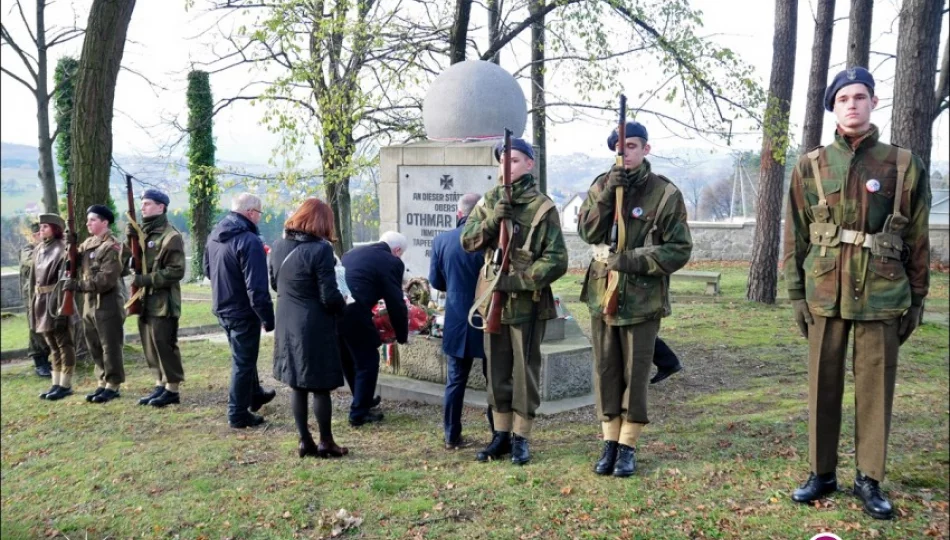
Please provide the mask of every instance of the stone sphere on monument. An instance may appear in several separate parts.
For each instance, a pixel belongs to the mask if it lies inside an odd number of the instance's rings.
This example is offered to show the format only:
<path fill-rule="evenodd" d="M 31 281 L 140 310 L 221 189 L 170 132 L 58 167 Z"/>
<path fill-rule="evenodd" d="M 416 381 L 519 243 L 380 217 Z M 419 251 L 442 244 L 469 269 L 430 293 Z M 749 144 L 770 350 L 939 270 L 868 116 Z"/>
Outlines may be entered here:
<path fill-rule="evenodd" d="M 502 137 L 505 128 L 511 129 L 514 137 L 522 137 L 527 121 L 527 106 L 525 96 L 519 84 L 511 74 L 494 63 L 478 60 L 471 60 L 455 63 L 438 76 L 432 84 L 423 103 L 423 120 L 427 138 L 434 140 L 460 140 Z"/>

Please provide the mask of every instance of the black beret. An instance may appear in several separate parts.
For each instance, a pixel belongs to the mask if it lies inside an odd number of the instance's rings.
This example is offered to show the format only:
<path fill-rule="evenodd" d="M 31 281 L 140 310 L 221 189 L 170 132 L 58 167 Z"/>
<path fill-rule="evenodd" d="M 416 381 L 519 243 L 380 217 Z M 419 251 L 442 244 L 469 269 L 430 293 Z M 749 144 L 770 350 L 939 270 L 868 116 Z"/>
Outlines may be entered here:
<path fill-rule="evenodd" d="M 648 140 L 648 133 L 646 128 L 640 122 L 631 121 L 626 123 L 625 128 L 625 137 L 639 137 L 646 141 Z M 616 151 L 616 146 L 619 139 L 619 135 L 616 128 L 614 128 L 607 140 L 608 148 L 612 151 Z"/>
<path fill-rule="evenodd" d="M 167 210 L 170 201 L 169 197 L 164 193 L 156 189 L 150 188 L 145 191 L 142 196 L 142 199 L 149 199 L 157 203 L 165 205 Z"/>
<path fill-rule="evenodd" d="M 96 204 L 89 207 L 86 212 L 87 214 L 92 213 L 98 215 L 102 219 L 107 220 L 110 224 L 114 222 L 114 214 L 107 206 Z"/>
<path fill-rule="evenodd" d="M 834 108 L 834 102 L 837 92 L 848 85 L 855 84 L 864 84 L 869 90 L 873 97 L 875 82 L 873 76 L 865 67 L 853 67 L 842 71 L 837 74 L 827 88 L 824 97 L 824 103 L 827 111 L 833 112 Z"/>
<path fill-rule="evenodd" d="M 535 158 L 533 148 L 524 139 L 512 137 L 511 144 L 512 150 L 516 150 L 521 152 L 526 155 L 529 159 L 534 160 Z M 497 143 L 494 149 L 494 154 L 496 161 L 500 161 L 501 154 L 504 150 L 504 141 L 503 139 Z"/>

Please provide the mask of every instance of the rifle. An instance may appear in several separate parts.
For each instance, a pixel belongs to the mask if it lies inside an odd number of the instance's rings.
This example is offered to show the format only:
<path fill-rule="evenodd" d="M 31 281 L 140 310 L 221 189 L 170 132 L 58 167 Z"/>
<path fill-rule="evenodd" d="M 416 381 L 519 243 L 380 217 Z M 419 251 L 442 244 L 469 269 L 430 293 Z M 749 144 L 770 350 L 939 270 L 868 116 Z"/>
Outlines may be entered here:
<path fill-rule="evenodd" d="M 619 284 L 620 276 L 619 272 L 613 271 L 608 274 L 606 284 L 606 293 L 603 310 L 604 315 L 612 316 L 617 313 L 619 298 Z M 622 211 L 623 197 L 623 188 L 619 186 L 615 192 L 615 209 L 609 239 L 609 249 L 611 253 L 617 253 L 622 249 L 619 245 L 619 222 Z M 626 95 L 620 94 L 620 103 L 616 165 L 624 168 L 626 109 Z"/>
<path fill-rule="evenodd" d="M 75 277 L 78 269 L 78 250 L 76 244 L 78 239 L 76 230 L 76 226 L 74 202 L 74 196 L 71 182 L 67 182 L 66 186 L 67 190 L 67 236 L 68 241 L 67 254 L 67 265 L 65 274 L 67 279 L 71 279 Z M 59 311 L 59 316 L 69 317 L 75 314 L 75 309 L 74 292 L 70 290 L 66 290 L 63 294 L 62 301 Z"/>
<path fill-rule="evenodd" d="M 508 221 L 503 219 L 500 226 L 499 239 L 499 245 L 494 254 L 493 263 L 497 275 L 503 275 L 507 273 L 510 265 L 510 253 L 509 244 Z M 485 321 L 484 331 L 491 334 L 498 334 L 501 330 L 501 315 L 506 294 L 501 291 L 494 290 L 491 297 Z M 503 184 L 507 201 L 511 203 L 511 139 L 512 133 L 510 129 L 504 128 L 504 145 Z"/>
<path fill-rule="evenodd" d="M 133 273 L 139 275 L 143 273 L 142 251 L 138 236 L 136 235 L 129 235 L 129 241 L 132 258 L 132 267 Z M 127 304 L 127 311 L 128 315 L 137 315 L 141 313 L 142 309 L 142 302 L 141 295 L 137 294 L 139 288 L 133 285 L 130 292 L 130 300 Z M 131 222 L 136 222 L 135 211 L 135 202 L 132 187 L 132 176 L 126 173 L 126 181 L 129 218 Z"/>

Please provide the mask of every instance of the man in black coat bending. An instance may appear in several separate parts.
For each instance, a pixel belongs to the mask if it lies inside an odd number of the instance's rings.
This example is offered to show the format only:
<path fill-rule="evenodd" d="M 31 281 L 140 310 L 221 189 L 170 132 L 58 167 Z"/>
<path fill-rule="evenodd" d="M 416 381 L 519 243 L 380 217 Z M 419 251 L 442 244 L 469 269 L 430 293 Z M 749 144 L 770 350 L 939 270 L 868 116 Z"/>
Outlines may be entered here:
<path fill-rule="evenodd" d="M 275 320 L 273 306 L 268 287 L 267 261 L 263 243 L 258 234 L 257 224 L 261 218 L 262 200 L 251 193 L 243 193 L 233 198 L 231 210 L 215 227 L 208 238 L 203 261 L 205 275 L 211 280 L 212 294 L 212 308 L 227 336 L 232 355 L 232 369 L 228 405 L 228 420 L 231 428 L 246 428 L 263 424 L 263 417 L 254 413 L 276 396 L 275 390 L 265 391 L 260 386 L 257 364 L 262 327 L 267 333 L 274 329 Z"/>
<path fill-rule="evenodd" d="M 405 270 L 401 258 L 407 247 L 406 236 L 394 231 L 386 231 L 378 242 L 355 248 L 345 254 L 341 261 L 346 271 L 346 283 L 355 302 L 346 306 L 340 330 L 340 350 L 345 378 L 353 395 L 349 419 L 350 425 L 357 426 L 383 419 L 383 413 L 370 411 L 380 402 L 375 396 L 380 361 L 379 348 L 382 342 L 372 320 L 372 309 L 381 298 L 384 302 L 398 343 L 405 344 L 408 338 L 408 310 L 403 297 L 402 283 Z"/>

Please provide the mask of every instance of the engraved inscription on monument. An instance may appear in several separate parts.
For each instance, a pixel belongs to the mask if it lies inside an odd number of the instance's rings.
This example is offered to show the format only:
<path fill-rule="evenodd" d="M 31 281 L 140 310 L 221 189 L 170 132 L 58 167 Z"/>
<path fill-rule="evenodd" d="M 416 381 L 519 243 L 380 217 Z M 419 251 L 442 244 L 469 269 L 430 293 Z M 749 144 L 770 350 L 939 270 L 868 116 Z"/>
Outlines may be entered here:
<path fill-rule="evenodd" d="M 428 275 L 432 240 L 437 234 L 455 228 L 457 203 L 463 194 L 471 192 L 483 194 L 496 184 L 497 167 L 492 166 L 398 166 L 399 231 L 406 235 L 410 244 L 403 258 L 409 275 L 424 277 Z"/>

